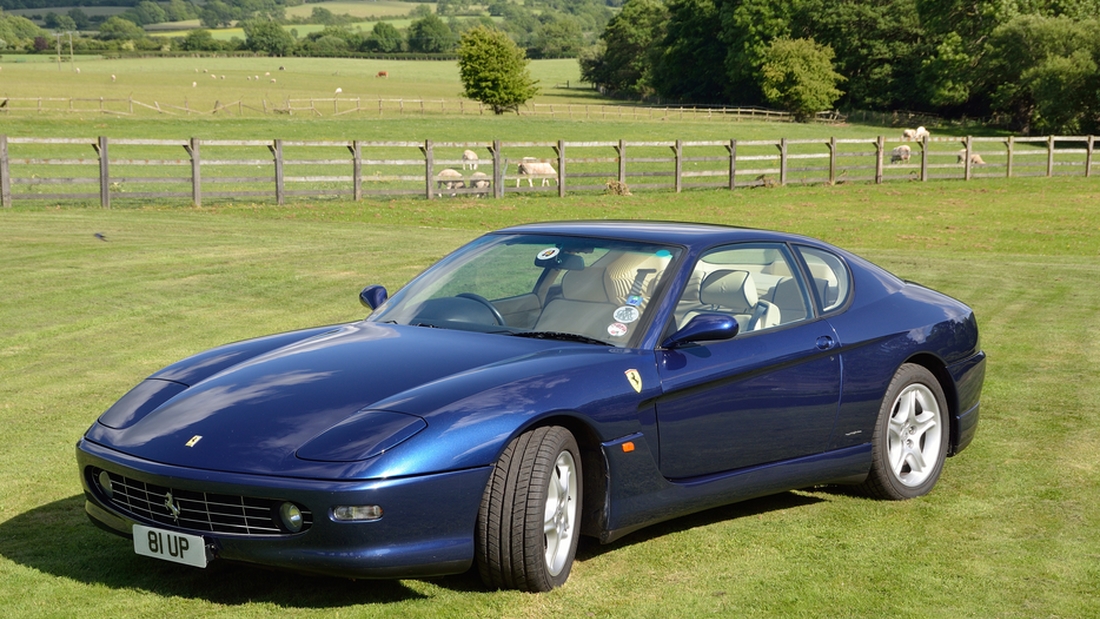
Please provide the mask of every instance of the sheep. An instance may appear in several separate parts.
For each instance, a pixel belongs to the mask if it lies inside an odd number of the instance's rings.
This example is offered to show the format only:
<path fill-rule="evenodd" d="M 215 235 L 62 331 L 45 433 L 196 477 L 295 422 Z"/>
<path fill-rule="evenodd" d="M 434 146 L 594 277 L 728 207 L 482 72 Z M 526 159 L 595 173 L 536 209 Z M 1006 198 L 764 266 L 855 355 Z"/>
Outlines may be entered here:
<path fill-rule="evenodd" d="M 343 92 L 342 89 L 343 88 L 337 87 L 334 92 L 334 94 L 340 94 Z"/>
<path fill-rule="evenodd" d="M 478 156 L 476 152 L 471 150 L 464 150 L 462 155 L 463 165 L 463 170 L 467 169 L 478 170 Z"/>
<path fill-rule="evenodd" d="M 912 129 L 904 129 L 903 132 L 903 136 L 902 140 L 911 141 L 916 139 L 916 130 Z"/>
<path fill-rule="evenodd" d="M 273 78 L 269 81 L 272 83 L 276 83 L 276 78 Z"/>
<path fill-rule="evenodd" d="M 192 87 L 197 87 L 197 82 L 193 81 L 192 83 Z"/>
<path fill-rule="evenodd" d="M 75 71 L 78 74 L 80 74 L 81 70 L 80 68 L 76 68 Z"/>
<path fill-rule="evenodd" d="M 111 81 L 114 82 L 118 79 L 117 78 L 115 74 L 112 74 L 111 77 Z"/>
<path fill-rule="evenodd" d="M 930 138 L 930 133 L 924 126 L 919 126 L 915 131 L 915 139 L 918 141 L 922 141 L 926 138 Z"/>
<path fill-rule="evenodd" d="M 541 186 L 546 186 L 550 184 L 550 179 L 553 178 L 555 186 L 557 181 L 556 177 L 557 173 L 551 164 L 546 162 L 541 162 L 533 158 L 524 158 L 518 165 L 518 174 L 521 176 L 526 176 L 530 186 L 533 187 L 533 182 L 532 177 L 537 176 L 542 179 Z M 520 185 L 521 179 L 517 177 L 517 189 Z"/>
<path fill-rule="evenodd" d="M 911 156 L 911 148 L 907 145 L 901 145 L 891 150 L 891 163 L 904 162 L 908 162 Z"/>
<path fill-rule="evenodd" d="M 970 161 L 971 165 L 986 165 L 979 153 L 970 153 Z M 957 164 L 963 164 L 966 160 L 966 150 L 965 148 L 958 151 L 957 158 Z"/>
<path fill-rule="evenodd" d="M 484 190 L 488 190 L 491 186 L 491 179 L 486 173 L 478 172 L 474 172 L 471 174 L 469 186 L 475 189 Z M 487 195 L 488 191 L 479 191 L 477 195 Z"/>
<path fill-rule="evenodd" d="M 451 196 L 456 196 L 455 189 L 464 189 L 466 186 L 461 172 L 448 168 L 442 170 L 436 175 L 437 181 L 437 190 L 447 189 L 452 191 Z M 442 198 L 442 191 L 438 195 Z"/>

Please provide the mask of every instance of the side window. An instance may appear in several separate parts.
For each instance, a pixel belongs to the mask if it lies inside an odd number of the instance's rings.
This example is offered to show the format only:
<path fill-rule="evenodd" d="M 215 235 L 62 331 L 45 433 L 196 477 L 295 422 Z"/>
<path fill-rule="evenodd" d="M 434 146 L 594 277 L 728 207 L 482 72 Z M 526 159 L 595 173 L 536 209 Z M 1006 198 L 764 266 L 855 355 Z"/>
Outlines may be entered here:
<path fill-rule="evenodd" d="M 851 283 L 849 272 L 844 263 L 839 257 L 827 251 L 806 247 L 798 247 L 799 251 L 807 266 L 814 286 L 816 295 L 821 305 L 823 312 L 828 312 L 844 305 L 850 295 Z"/>
<path fill-rule="evenodd" d="M 792 267 L 791 255 L 783 244 L 743 244 L 715 249 L 700 258 L 679 300 L 675 314 L 677 328 L 681 328 L 693 317 L 702 313 L 724 313 L 737 318 L 741 332 L 762 330 L 803 320 L 811 316 L 809 296 L 796 275 L 797 269 Z"/>

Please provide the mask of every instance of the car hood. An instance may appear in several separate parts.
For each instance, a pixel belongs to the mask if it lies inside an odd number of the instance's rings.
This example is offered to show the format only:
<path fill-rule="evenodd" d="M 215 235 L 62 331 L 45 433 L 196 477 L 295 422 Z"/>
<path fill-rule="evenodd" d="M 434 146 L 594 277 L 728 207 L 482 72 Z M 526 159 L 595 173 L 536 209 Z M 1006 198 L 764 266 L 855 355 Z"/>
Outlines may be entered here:
<path fill-rule="evenodd" d="M 349 462 L 377 456 L 426 427 L 433 410 L 446 405 L 438 395 L 443 391 L 451 402 L 486 388 L 483 369 L 495 368 L 490 374 L 501 375 L 501 366 L 520 365 L 526 369 L 502 373 L 509 376 L 527 373 L 538 358 L 598 354 L 608 351 L 603 347 L 460 331 L 361 322 L 323 331 L 304 332 L 303 338 L 231 364 L 202 379 L 193 366 L 208 364 L 210 358 L 234 358 L 234 354 L 199 355 L 151 376 L 102 416 L 86 438 L 132 456 L 166 464 L 239 473 L 322 475 L 321 462 Z M 171 381 L 171 377 L 190 376 L 193 384 Z M 429 388 L 440 380 L 450 383 L 446 389 Z M 428 391 L 433 396 L 415 396 Z"/>

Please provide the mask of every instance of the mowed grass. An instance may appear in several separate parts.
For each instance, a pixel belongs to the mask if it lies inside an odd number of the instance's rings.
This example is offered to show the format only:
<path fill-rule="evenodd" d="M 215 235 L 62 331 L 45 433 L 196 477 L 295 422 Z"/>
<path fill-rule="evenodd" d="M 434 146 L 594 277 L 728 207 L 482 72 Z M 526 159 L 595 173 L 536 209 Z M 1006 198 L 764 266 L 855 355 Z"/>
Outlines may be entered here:
<path fill-rule="evenodd" d="M 120 616 L 511 617 L 1092 617 L 1100 615 L 1100 461 L 1100 185 L 1094 177 L 805 187 L 632 196 L 510 197 L 504 200 L 306 202 L 290 206 L 223 204 L 200 209 L 154 207 L 104 209 L 17 207 L 0 212 L 0 425 L 0 614 L 6 617 Z M 585 539 L 568 585 L 544 595 L 484 591 L 472 574 L 429 580 L 357 581 L 315 578 L 220 563 L 201 571 L 134 556 L 128 541 L 97 530 L 84 517 L 72 445 L 96 416 L 145 375 L 183 356 L 234 339 L 363 317 L 356 294 L 368 282 L 395 288 L 450 249 L 490 228 L 524 221 L 579 218 L 636 218 L 709 221 L 779 229 L 818 236 L 858 252 L 901 275 L 959 297 L 976 308 L 989 361 L 978 436 L 969 449 L 950 461 L 932 494 L 909 502 L 877 502 L 830 489 L 807 489 L 718 509 L 646 529 L 606 547 Z"/>
<path fill-rule="evenodd" d="M 90 57 L 77 58 L 71 66 L 66 56 L 59 69 L 53 57 L 35 57 L 0 60 L 0 98 L 77 97 L 97 102 L 74 106 L 78 109 L 98 109 L 98 99 L 117 100 L 134 99 L 148 105 L 187 107 L 204 113 L 213 110 L 216 103 L 227 104 L 238 101 L 258 109 L 290 99 L 333 98 L 336 88 L 342 88 L 341 99 L 405 99 L 411 101 L 423 99 L 458 101 L 462 91 L 456 60 L 424 61 L 363 59 L 283 58 L 269 57 L 167 58 L 157 59 L 139 58 L 105 59 Z M 596 92 L 579 87 L 580 71 L 576 59 L 533 60 L 529 69 L 543 91 L 532 103 L 591 103 Z M 46 108 L 64 116 L 69 105 L 46 103 Z M 27 115 L 27 111 L 4 114 L 4 124 Z M 157 112 L 138 107 L 139 118 L 156 117 Z M 27 102 L 10 102 L 12 108 L 38 107 Z M 127 106 L 107 105 L 107 109 L 128 113 Z M 179 118 L 179 110 L 171 110 L 162 117 Z M 387 71 L 389 78 L 377 78 L 378 71 Z M 262 116 L 262 112 L 250 111 L 247 116 Z M 234 114 L 235 109 L 221 114 Z"/>

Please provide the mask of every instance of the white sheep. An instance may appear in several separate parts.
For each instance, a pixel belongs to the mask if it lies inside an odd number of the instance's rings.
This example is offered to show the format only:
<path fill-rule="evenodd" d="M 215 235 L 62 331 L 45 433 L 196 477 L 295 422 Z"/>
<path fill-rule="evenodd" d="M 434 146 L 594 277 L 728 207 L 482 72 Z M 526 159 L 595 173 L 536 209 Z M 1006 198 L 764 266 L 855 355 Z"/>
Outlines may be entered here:
<path fill-rule="evenodd" d="M 465 183 L 461 172 L 448 168 L 442 170 L 436 175 L 437 181 L 437 190 L 447 189 L 452 191 L 451 196 L 456 196 L 455 189 L 465 189 Z M 438 195 L 442 198 L 442 191 Z"/>
<path fill-rule="evenodd" d="M 915 131 L 915 139 L 918 141 L 922 141 L 926 138 L 930 138 L 930 133 L 924 126 L 919 126 Z"/>
<path fill-rule="evenodd" d="M 491 179 L 486 173 L 478 172 L 474 172 L 471 174 L 469 186 L 475 189 L 486 190 L 491 187 Z M 487 195 L 488 191 L 479 191 L 478 195 Z"/>
<path fill-rule="evenodd" d="M 904 162 L 908 162 L 911 156 L 911 148 L 907 145 L 901 145 L 894 148 L 891 152 L 891 163 Z"/>
<path fill-rule="evenodd" d="M 518 165 L 518 174 L 521 176 L 526 176 L 530 186 L 533 187 L 533 182 L 532 177 L 540 177 L 542 180 L 541 185 L 546 186 L 550 184 L 550 180 L 553 179 L 555 186 L 557 182 L 557 172 L 549 162 L 541 162 L 533 158 L 524 158 Z M 519 187 L 521 179 L 517 178 L 517 188 Z"/>
<path fill-rule="evenodd" d="M 903 132 L 903 140 L 910 141 L 916 139 L 916 129 L 904 129 Z"/>
<path fill-rule="evenodd" d="M 979 153 L 971 153 L 970 160 L 971 165 L 986 165 Z M 957 158 L 957 164 L 963 164 L 966 160 L 966 150 L 965 148 L 958 151 Z"/>
<path fill-rule="evenodd" d="M 462 154 L 463 170 L 467 169 L 478 170 L 478 156 L 475 151 L 466 149 Z"/>
<path fill-rule="evenodd" d="M 344 91 L 341 90 L 343 89 L 339 87 L 335 89 L 335 94 L 340 94 Z"/>

